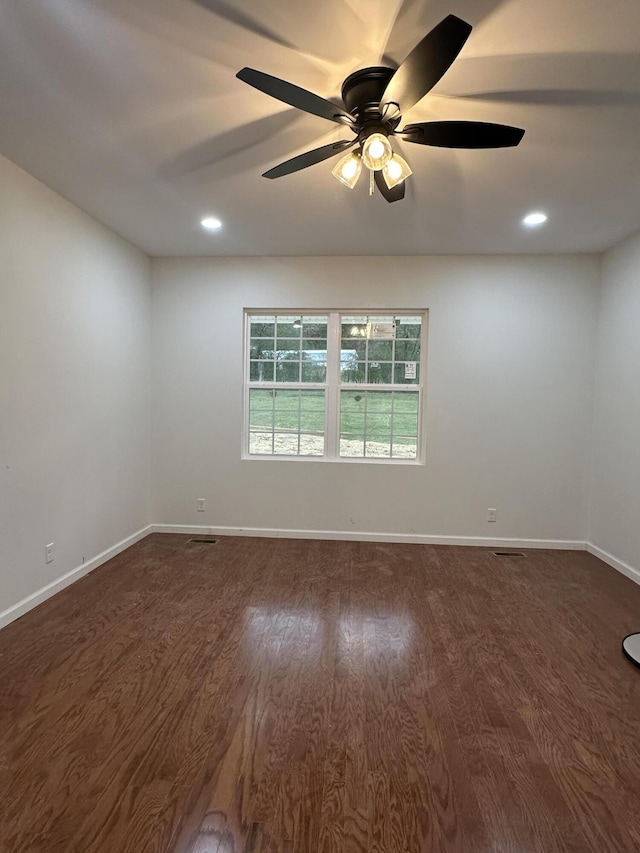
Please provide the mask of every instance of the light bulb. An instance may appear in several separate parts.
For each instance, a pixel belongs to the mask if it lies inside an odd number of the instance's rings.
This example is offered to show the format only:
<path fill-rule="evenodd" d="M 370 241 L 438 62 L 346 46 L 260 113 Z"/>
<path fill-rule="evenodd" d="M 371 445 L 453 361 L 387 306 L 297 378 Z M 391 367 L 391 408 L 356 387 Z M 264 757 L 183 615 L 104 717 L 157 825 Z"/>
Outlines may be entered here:
<path fill-rule="evenodd" d="M 362 160 L 358 153 L 350 152 L 340 159 L 336 165 L 332 170 L 332 174 L 343 184 L 352 189 L 355 187 L 362 169 Z"/>
<path fill-rule="evenodd" d="M 341 172 L 342 176 L 348 181 L 352 180 L 356 173 L 358 169 L 358 164 L 355 160 L 355 158 L 350 157 L 348 161 L 343 165 Z"/>
<path fill-rule="evenodd" d="M 373 171 L 382 170 L 394 154 L 390 143 L 387 137 L 383 133 L 376 132 L 367 137 L 363 144 L 362 151 L 362 159 L 366 167 Z"/>
<path fill-rule="evenodd" d="M 392 158 L 389 162 L 386 167 L 387 173 L 388 178 L 394 181 L 401 179 L 402 175 L 402 167 L 396 159 Z"/>
<path fill-rule="evenodd" d="M 368 156 L 373 160 L 378 160 L 383 157 L 385 152 L 385 148 L 382 142 L 378 139 L 374 139 L 368 147 Z"/>
<path fill-rule="evenodd" d="M 401 183 L 413 173 L 407 162 L 399 155 L 395 153 L 383 169 L 383 177 L 388 188 L 391 189 Z"/>

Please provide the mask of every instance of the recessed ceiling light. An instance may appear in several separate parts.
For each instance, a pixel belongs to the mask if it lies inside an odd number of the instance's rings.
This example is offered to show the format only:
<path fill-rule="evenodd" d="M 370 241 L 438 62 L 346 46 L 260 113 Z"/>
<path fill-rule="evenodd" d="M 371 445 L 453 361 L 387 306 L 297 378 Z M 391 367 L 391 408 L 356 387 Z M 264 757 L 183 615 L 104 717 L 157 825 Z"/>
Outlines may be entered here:
<path fill-rule="evenodd" d="M 523 218 L 522 223 L 526 226 L 531 227 L 535 227 L 544 224 L 547 220 L 547 215 L 542 212 L 532 212 Z"/>
<path fill-rule="evenodd" d="M 222 222 L 218 218 L 212 217 L 206 217 L 201 220 L 201 224 L 204 229 L 213 231 L 214 230 L 219 230 L 222 226 Z"/>

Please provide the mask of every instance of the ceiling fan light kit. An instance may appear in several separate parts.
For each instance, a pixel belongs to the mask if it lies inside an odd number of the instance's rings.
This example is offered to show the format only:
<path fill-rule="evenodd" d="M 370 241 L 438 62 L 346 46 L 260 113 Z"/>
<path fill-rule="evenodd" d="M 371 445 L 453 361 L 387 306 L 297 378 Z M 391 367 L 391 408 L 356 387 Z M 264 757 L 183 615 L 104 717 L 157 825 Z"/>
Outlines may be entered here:
<path fill-rule="evenodd" d="M 265 172 L 263 177 L 278 178 L 321 162 L 346 150 L 355 148 L 339 160 L 331 173 L 342 183 L 353 190 L 364 165 L 370 170 L 371 188 L 375 185 L 388 202 L 398 201 L 405 196 L 405 181 L 413 173 L 407 161 L 393 150 L 390 137 L 398 135 L 406 142 L 428 146 L 472 149 L 511 147 L 519 145 L 525 130 L 507 125 L 472 121 L 444 121 L 413 123 L 400 128 L 403 116 L 434 87 L 455 60 L 470 34 L 472 25 L 450 14 L 428 33 L 414 48 L 397 70 L 382 65 L 361 69 L 346 77 L 341 91 L 344 108 L 290 83 L 251 68 L 243 68 L 236 76 L 253 87 L 293 107 L 348 127 L 356 138 L 346 139 L 301 154 Z"/>
<path fill-rule="evenodd" d="M 362 151 L 362 159 L 365 166 L 372 171 L 382 170 L 394 154 L 387 136 L 378 130 L 368 135 L 361 145 Z"/>
<path fill-rule="evenodd" d="M 412 170 L 406 160 L 396 153 L 394 153 L 390 161 L 385 166 L 382 171 L 385 182 L 388 188 L 392 189 L 401 183 L 412 174 Z"/>
<path fill-rule="evenodd" d="M 332 170 L 332 174 L 342 183 L 350 189 L 354 188 L 360 176 L 362 169 L 362 158 L 360 154 L 356 152 L 350 152 L 342 157 Z"/>

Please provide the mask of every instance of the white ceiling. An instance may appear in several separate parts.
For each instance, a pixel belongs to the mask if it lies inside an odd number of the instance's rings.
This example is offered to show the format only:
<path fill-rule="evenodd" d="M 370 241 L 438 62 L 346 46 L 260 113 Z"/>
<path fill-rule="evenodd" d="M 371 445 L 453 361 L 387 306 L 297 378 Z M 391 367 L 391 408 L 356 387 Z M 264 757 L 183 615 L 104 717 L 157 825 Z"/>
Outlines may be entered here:
<path fill-rule="evenodd" d="M 151 255 L 326 255 L 600 251 L 640 228 L 640 2 L 633 0 L 329 0 L 304 3 L 287 0 L 8 0 L 0 5 L 0 152 Z M 435 89 L 407 115 L 407 120 L 464 119 L 512 124 L 527 129 L 522 144 L 512 150 L 462 151 L 401 145 L 414 170 L 404 201 L 389 205 L 378 194 L 369 199 L 364 179 L 350 192 L 331 177 L 332 160 L 272 182 L 261 177 L 262 171 L 298 153 L 344 137 L 344 128 L 290 108 L 237 80 L 234 73 L 247 64 L 333 99 L 339 95 L 342 80 L 355 69 L 380 62 L 384 54 L 399 63 L 427 31 L 451 12 L 475 26 L 460 56 Z M 538 231 L 524 231 L 519 219 L 533 208 L 548 211 L 549 223 Z M 219 234 L 204 234 L 198 222 L 206 214 L 218 215 L 226 224 Z"/>

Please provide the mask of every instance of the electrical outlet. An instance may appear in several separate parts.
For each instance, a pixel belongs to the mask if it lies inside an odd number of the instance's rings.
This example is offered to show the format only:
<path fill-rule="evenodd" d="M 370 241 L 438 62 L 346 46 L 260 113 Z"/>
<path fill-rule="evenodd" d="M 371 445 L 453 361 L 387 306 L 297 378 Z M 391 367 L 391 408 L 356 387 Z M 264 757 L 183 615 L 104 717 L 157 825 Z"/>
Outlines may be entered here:
<path fill-rule="evenodd" d="M 45 562 L 48 563 L 52 562 L 54 559 L 54 543 L 51 543 L 45 546 Z"/>
<path fill-rule="evenodd" d="M 497 518 L 497 509 L 495 508 L 489 508 L 487 511 L 487 522 L 496 522 Z"/>
<path fill-rule="evenodd" d="M 197 501 L 197 511 L 200 512 L 205 512 L 206 502 L 204 498 L 198 498 Z"/>

